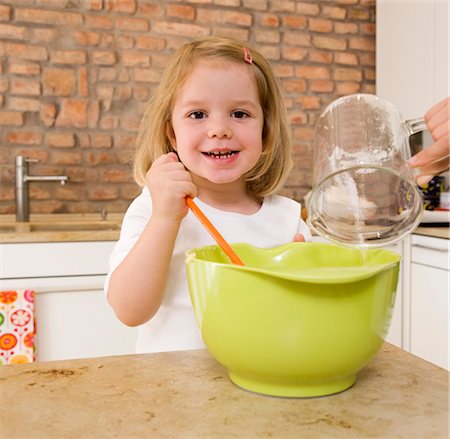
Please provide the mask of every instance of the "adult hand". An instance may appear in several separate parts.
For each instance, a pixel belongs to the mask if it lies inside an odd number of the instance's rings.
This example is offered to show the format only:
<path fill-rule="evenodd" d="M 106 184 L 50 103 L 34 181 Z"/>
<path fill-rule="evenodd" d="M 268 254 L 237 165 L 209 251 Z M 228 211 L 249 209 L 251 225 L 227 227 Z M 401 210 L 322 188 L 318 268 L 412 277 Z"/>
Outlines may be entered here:
<path fill-rule="evenodd" d="M 434 141 L 434 143 L 413 156 L 409 162 L 411 166 L 420 170 L 420 174 L 417 179 L 417 183 L 422 186 L 429 182 L 434 176 L 443 172 L 449 169 L 450 141 L 450 96 L 432 107 L 425 115 L 425 121 Z"/>

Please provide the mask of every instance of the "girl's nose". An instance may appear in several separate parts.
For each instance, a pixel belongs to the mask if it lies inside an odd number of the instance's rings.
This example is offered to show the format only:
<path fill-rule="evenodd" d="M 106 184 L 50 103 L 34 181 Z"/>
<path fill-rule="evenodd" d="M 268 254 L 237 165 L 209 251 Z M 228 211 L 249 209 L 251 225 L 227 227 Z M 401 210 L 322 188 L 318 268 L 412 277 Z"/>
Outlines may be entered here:
<path fill-rule="evenodd" d="M 232 134 L 232 132 L 227 122 L 223 120 L 211 120 L 210 124 L 208 128 L 207 133 L 208 137 L 213 138 L 231 138 Z"/>

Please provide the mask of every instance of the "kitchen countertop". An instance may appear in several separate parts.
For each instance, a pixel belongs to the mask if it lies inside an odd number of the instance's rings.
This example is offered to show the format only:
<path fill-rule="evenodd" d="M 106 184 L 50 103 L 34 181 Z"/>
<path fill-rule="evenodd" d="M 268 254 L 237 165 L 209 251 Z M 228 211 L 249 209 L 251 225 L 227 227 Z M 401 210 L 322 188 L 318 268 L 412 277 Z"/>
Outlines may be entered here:
<path fill-rule="evenodd" d="M 418 227 L 414 232 L 414 234 L 422 235 L 426 236 L 439 238 L 450 239 L 450 228 L 448 227 Z"/>
<path fill-rule="evenodd" d="M 385 343 L 375 359 L 359 373 L 356 384 L 345 392 L 327 397 L 296 399 L 271 397 L 252 393 L 239 388 L 230 382 L 223 367 L 216 362 L 206 350 L 186 351 L 48 362 L 0 367 L 0 423 L 3 437 L 11 439 L 36 438 L 168 438 L 172 439 L 257 438 L 394 438 L 448 438 L 448 372 L 389 344 Z"/>
<path fill-rule="evenodd" d="M 121 224 L 123 219 L 123 213 L 109 213 L 106 219 L 102 219 L 100 214 L 43 214 L 31 215 L 29 223 L 16 223 L 14 215 L 0 215 L 0 243 L 47 242 L 65 242 L 88 241 L 117 241 L 119 237 Z M 450 239 L 450 227 L 419 227 L 413 232 L 416 234 L 447 239 Z"/>
<path fill-rule="evenodd" d="M 63 242 L 92 241 L 118 241 L 119 235 L 124 213 L 109 213 L 106 218 L 102 218 L 100 214 L 40 214 L 30 215 L 30 222 L 16 222 L 14 215 L 0 215 L 0 243 Z"/>

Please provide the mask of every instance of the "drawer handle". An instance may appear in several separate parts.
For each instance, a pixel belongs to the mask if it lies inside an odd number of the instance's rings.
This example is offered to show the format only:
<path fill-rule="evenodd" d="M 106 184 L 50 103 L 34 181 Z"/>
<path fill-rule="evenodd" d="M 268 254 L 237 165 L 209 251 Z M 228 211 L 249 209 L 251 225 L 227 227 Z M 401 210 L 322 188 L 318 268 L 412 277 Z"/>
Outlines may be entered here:
<path fill-rule="evenodd" d="M 440 252 L 448 252 L 448 248 L 445 248 L 433 247 L 421 244 L 413 244 L 412 247 L 423 248 L 423 249 L 439 251 Z"/>

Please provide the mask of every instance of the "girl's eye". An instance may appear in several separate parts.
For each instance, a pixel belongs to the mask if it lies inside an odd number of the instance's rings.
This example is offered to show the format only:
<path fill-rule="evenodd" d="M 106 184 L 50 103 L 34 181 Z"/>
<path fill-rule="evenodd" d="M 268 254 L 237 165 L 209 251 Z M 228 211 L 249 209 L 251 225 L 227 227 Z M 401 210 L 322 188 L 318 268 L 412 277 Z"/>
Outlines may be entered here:
<path fill-rule="evenodd" d="M 201 111 L 195 111 L 189 114 L 190 119 L 191 118 L 196 119 L 203 119 L 201 118 L 205 117 L 205 113 Z"/>
<path fill-rule="evenodd" d="M 241 119 L 247 117 L 248 115 L 245 111 L 238 110 L 236 111 L 235 111 L 231 114 L 236 118 Z"/>

